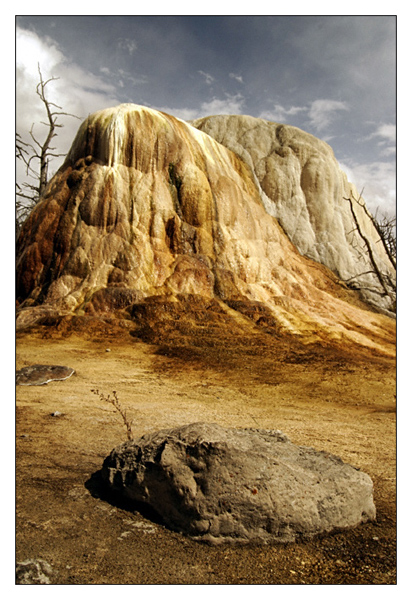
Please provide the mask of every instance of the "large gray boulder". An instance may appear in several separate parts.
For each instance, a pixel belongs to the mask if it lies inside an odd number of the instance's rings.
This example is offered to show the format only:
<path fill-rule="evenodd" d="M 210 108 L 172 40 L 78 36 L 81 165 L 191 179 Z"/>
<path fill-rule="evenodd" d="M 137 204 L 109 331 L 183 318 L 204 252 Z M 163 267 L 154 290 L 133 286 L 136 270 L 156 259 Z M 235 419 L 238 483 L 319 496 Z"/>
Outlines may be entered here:
<path fill-rule="evenodd" d="M 342 528 L 349 528 L 375 518 L 376 512 L 373 500 L 373 485 L 369 476 L 328 453 L 294 445 L 282 432 L 273 430 L 224 428 L 215 424 L 197 423 L 174 429 L 166 429 L 120 445 L 105 459 L 102 470 L 103 478 L 111 489 L 129 500 L 147 503 L 159 514 L 167 526 L 197 539 L 211 543 L 230 542 L 289 542 Z"/>

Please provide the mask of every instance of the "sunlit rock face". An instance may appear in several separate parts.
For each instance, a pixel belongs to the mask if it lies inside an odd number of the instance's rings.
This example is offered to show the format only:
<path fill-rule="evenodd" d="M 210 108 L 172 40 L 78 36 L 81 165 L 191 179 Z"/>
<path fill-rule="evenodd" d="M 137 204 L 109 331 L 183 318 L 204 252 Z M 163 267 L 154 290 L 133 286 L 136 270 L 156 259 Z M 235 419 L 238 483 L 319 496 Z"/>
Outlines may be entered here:
<path fill-rule="evenodd" d="M 356 305 L 354 294 L 342 288 L 334 274 L 323 266 L 302 256 L 264 205 L 252 170 L 240 157 L 205 133 L 174 117 L 138 105 L 122 105 L 93 114 L 81 126 L 66 160 L 49 184 L 45 195 L 27 220 L 18 241 L 17 256 L 17 297 L 22 307 L 40 305 L 75 314 L 113 312 L 133 306 L 153 297 L 167 297 L 169 302 L 188 295 L 215 301 L 226 311 L 228 301 L 261 302 L 277 322 L 278 329 L 304 336 L 307 340 L 323 338 L 346 339 L 375 348 L 391 345 L 393 329 L 389 318 L 369 312 L 365 306 Z"/>
<path fill-rule="evenodd" d="M 261 193 L 262 200 L 268 213 L 276 217 L 289 238 L 301 253 L 325 265 L 332 270 L 343 280 L 361 289 L 366 300 L 379 307 L 389 309 L 393 306 L 395 271 L 368 213 L 357 201 L 364 203 L 355 187 L 349 183 L 345 174 L 340 168 L 329 145 L 298 128 L 251 117 L 235 115 L 231 116 L 219 115 L 196 120 L 191 123 L 237 154 L 251 169 Z M 375 275 L 373 261 L 382 275 L 382 281 Z M 371 257 L 364 238 L 369 241 Z"/>

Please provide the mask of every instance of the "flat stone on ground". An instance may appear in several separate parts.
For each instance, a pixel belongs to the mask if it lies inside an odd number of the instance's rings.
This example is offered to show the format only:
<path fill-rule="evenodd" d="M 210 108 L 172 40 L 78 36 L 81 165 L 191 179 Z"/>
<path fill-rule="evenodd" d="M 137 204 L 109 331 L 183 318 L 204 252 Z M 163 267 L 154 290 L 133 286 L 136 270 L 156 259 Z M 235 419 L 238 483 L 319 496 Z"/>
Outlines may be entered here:
<path fill-rule="evenodd" d="M 71 368 L 66 366 L 50 365 L 30 365 L 32 366 L 25 367 L 16 372 L 16 385 L 25 385 L 29 386 L 42 385 L 46 384 L 52 381 L 61 381 L 69 378 L 75 371 Z"/>

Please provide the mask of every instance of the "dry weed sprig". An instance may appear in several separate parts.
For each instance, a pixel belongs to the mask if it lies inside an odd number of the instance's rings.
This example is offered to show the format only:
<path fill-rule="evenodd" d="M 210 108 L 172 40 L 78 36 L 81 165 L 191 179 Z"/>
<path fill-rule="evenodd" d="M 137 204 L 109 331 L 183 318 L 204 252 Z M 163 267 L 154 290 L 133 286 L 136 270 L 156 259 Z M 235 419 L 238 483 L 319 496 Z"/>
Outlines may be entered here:
<path fill-rule="evenodd" d="M 127 440 L 133 440 L 134 438 L 132 430 L 133 420 L 130 420 L 127 415 L 127 411 L 122 407 L 118 398 L 116 390 L 106 396 L 101 392 L 97 389 L 92 389 L 91 392 L 99 396 L 101 400 L 108 402 L 113 405 L 116 411 L 120 413 L 127 431 Z"/>

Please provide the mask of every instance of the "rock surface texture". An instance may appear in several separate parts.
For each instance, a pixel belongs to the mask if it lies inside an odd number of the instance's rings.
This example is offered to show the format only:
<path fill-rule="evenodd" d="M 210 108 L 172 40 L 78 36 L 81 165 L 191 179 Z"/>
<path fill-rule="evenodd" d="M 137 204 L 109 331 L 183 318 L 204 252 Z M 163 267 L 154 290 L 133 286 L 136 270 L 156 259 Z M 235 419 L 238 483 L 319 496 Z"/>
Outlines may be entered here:
<path fill-rule="evenodd" d="M 324 162 L 326 170 L 332 170 L 333 156 L 325 144 L 309 136 L 311 143 L 288 138 L 290 128 L 280 129 L 275 125 L 262 125 L 273 132 L 272 146 L 281 153 L 283 147 L 291 165 L 283 174 L 275 164 L 281 155 L 267 147 L 266 174 L 260 186 L 247 155 L 239 156 L 202 131 L 176 118 L 141 106 L 126 104 L 91 115 L 81 126 L 65 162 L 49 184 L 44 196 L 25 223 L 18 240 L 17 255 L 17 293 L 21 326 L 41 320 L 48 322 L 53 314 L 95 315 L 137 313 L 153 299 L 162 298 L 175 307 L 183 297 L 216 302 L 229 321 L 239 321 L 234 305 L 260 304 L 276 324 L 276 331 L 298 335 L 307 342 L 325 340 L 345 341 L 394 354 L 394 325 L 392 319 L 372 312 L 325 266 L 301 255 L 294 243 L 302 253 L 313 245 L 312 259 L 322 259 L 333 255 L 348 264 L 353 260 L 345 257 L 349 224 L 342 221 L 350 206 L 343 200 L 337 206 L 337 199 L 343 188 L 331 198 L 330 210 L 325 208 L 326 189 L 338 187 L 333 175 L 327 185 L 310 165 Z M 277 214 L 284 225 L 287 209 L 298 233 L 289 239 L 273 214 Z M 280 187 L 271 205 L 261 192 L 266 178 Z M 300 171 L 304 162 L 309 183 L 298 190 L 292 186 L 305 179 Z M 288 185 L 295 190 L 292 196 L 301 204 L 288 207 Z M 242 317 L 242 324 L 252 329 L 257 325 L 253 320 Z M 289 146 L 280 143 L 282 130 Z M 272 204 L 283 209 L 267 212 Z M 352 265 L 344 276 L 359 268 Z M 221 123 L 234 123 L 228 116 Z M 320 208 L 315 207 L 319 196 Z"/>
<path fill-rule="evenodd" d="M 237 154 L 251 169 L 261 193 L 262 200 L 268 213 L 276 217 L 289 238 L 302 254 L 323 264 L 333 271 L 343 280 L 359 288 L 366 299 L 374 305 L 391 309 L 394 300 L 395 270 L 390 258 L 356 188 L 348 182 L 346 175 L 340 168 L 331 147 L 326 143 L 297 128 L 248 116 L 231 116 L 219 115 L 199 119 L 191 123 Z"/>
<path fill-rule="evenodd" d="M 214 424 L 196 423 L 173 429 L 163 430 L 123 444 L 112 451 L 103 463 L 102 476 L 111 489 L 130 500 L 148 504 L 159 514 L 167 526 L 197 539 L 212 543 L 229 542 L 289 542 L 342 528 L 353 527 L 375 518 L 376 512 L 373 500 L 373 485 L 369 476 L 345 463 L 338 457 L 310 448 L 295 446 L 281 431 L 254 429 L 227 429 Z"/>
<path fill-rule="evenodd" d="M 70 367 L 55 365 L 36 365 L 38 364 L 25 367 L 16 372 L 16 385 L 22 385 L 31 386 L 44 385 L 53 381 L 62 381 L 67 379 L 73 375 L 75 371 Z"/>
<path fill-rule="evenodd" d="M 51 583 L 50 578 L 53 574 L 53 570 L 49 563 L 40 559 L 29 559 L 16 564 L 16 584 L 23 585 L 46 585 Z"/>

